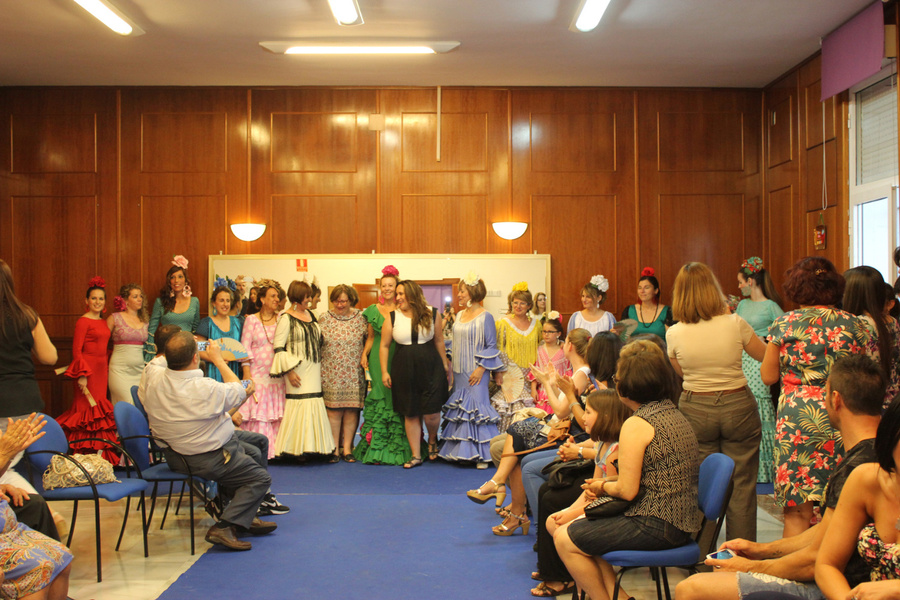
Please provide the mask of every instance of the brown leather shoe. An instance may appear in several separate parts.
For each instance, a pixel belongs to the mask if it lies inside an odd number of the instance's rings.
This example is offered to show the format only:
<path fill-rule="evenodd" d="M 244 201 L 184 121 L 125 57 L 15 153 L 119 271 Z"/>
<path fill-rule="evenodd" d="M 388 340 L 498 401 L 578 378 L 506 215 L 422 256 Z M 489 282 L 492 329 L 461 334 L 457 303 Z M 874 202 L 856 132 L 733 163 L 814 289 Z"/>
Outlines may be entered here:
<path fill-rule="evenodd" d="M 235 530 L 233 526 L 221 528 L 214 525 L 206 532 L 205 540 L 210 543 L 222 545 L 231 550 L 244 551 L 250 550 L 252 546 L 250 542 L 242 541 L 236 538 Z"/>
<path fill-rule="evenodd" d="M 258 518 L 254 518 L 250 526 L 247 530 L 250 534 L 257 535 L 261 535 L 270 533 L 276 529 L 277 525 L 275 522 L 263 521 Z"/>

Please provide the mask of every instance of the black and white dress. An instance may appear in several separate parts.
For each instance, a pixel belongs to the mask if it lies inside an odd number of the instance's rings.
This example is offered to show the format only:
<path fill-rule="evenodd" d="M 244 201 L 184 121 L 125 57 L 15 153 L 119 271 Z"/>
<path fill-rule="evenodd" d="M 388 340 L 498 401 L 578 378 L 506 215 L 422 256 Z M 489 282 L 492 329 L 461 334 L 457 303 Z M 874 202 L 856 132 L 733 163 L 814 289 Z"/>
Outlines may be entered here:
<path fill-rule="evenodd" d="M 413 417 L 438 413 L 449 396 L 447 377 L 442 360 L 433 341 L 434 335 L 434 324 L 437 314 L 435 309 L 428 307 L 433 313 L 432 327 L 427 331 L 420 328 L 413 332 L 411 319 L 398 310 L 391 312 L 390 316 L 393 328 L 392 334 L 396 347 L 390 370 L 393 407 L 396 412 L 406 417 Z"/>

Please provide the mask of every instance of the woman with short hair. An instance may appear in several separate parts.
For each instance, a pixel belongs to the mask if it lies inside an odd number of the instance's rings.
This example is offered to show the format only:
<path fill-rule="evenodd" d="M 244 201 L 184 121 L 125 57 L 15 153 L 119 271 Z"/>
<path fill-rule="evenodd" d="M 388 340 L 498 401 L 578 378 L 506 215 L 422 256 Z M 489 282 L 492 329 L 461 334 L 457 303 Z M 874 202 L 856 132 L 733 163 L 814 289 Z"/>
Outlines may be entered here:
<path fill-rule="evenodd" d="M 342 459 L 347 462 L 358 462 L 353 455 L 353 441 L 359 422 L 359 415 L 362 408 L 367 384 L 361 363 L 368 325 L 361 311 L 355 308 L 359 300 L 358 294 L 352 286 L 340 284 L 333 288 L 329 296 L 332 307 L 319 319 L 323 339 L 322 372 L 323 396 L 335 443 L 337 447 L 332 462 Z"/>
<path fill-rule="evenodd" d="M 727 539 L 741 538 L 756 541 L 756 484 L 758 473 L 761 426 L 756 400 L 749 388 L 742 367 L 742 351 L 761 361 L 767 350 L 764 343 L 745 320 L 729 311 L 718 281 L 708 266 L 702 263 L 686 263 L 679 271 L 673 289 L 673 314 L 678 323 L 668 329 L 666 336 L 668 354 L 672 365 L 684 381 L 679 408 L 693 427 L 698 440 L 701 460 L 713 453 L 723 453 L 735 460 L 734 489 L 726 514 Z"/>

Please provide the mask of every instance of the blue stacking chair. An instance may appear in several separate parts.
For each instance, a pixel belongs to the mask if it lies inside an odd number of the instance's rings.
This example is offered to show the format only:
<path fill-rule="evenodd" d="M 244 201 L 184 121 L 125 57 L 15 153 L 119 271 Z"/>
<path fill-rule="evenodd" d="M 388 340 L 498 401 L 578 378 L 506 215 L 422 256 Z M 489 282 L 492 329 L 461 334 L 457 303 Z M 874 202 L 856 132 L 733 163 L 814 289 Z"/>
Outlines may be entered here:
<path fill-rule="evenodd" d="M 46 420 L 45 435 L 32 443 L 25 453 L 32 479 L 36 471 L 39 476 L 47 470 L 53 456 L 62 456 L 69 460 L 82 470 L 90 483 L 84 486 L 46 490 L 41 495 L 46 501 L 57 501 L 70 500 L 74 501 L 70 528 L 66 545 L 70 547 L 75 526 L 79 500 L 94 500 L 97 574 L 97 581 L 102 582 L 101 551 L 101 535 L 99 502 L 100 498 L 112 502 L 127 498 L 125 512 L 116 548 L 119 549 L 128 517 L 131 496 L 139 494 L 143 505 L 145 491 L 149 486 L 148 482 L 139 477 L 127 478 L 118 483 L 94 484 L 80 463 L 70 456 L 71 450 L 61 426 L 53 419 L 46 415 L 42 415 Z M 145 510 L 142 508 L 142 528 L 144 556 L 148 557 L 148 548 Z M 119 451 L 129 458 L 126 450 L 116 443 L 101 438 L 87 438 L 93 441 L 99 441 Z"/>
<path fill-rule="evenodd" d="M 124 402 L 118 402 L 114 408 L 114 417 L 121 442 L 135 462 L 140 473 L 140 477 L 146 481 L 153 483 L 150 512 L 146 522 L 149 529 L 155 507 L 159 482 L 170 482 L 169 493 L 160 529 L 164 527 L 171 500 L 172 486 L 174 482 L 186 482 L 191 478 L 187 475 L 175 472 L 164 462 L 150 465 L 150 446 L 152 439 L 147 420 L 136 407 Z M 193 486 L 188 486 L 190 490 L 190 517 L 191 539 L 191 554 L 195 554 L 194 527 Z"/>
<path fill-rule="evenodd" d="M 651 551 L 616 551 L 601 555 L 603 559 L 612 565 L 620 567 L 612 600 L 617 600 L 622 577 L 628 571 L 636 568 L 649 567 L 655 576 L 658 600 L 662 600 L 661 581 L 665 589 L 666 600 L 671 600 L 666 568 L 670 567 L 686 569 L 692 574 L 697 572 L 697 566 L 705 559 L 705 555 L 715 550 L 718 537 L 733 488 L 732 479 L 734 461 L 729 457 L 719 452 L 708 456 L 700 465 L 698 497 L 700 508 L 703 514 L 703 523 L 694 540 L 677 548 Z M 709 547 L 703 550 L 698 543 L 710 535 Z"/>

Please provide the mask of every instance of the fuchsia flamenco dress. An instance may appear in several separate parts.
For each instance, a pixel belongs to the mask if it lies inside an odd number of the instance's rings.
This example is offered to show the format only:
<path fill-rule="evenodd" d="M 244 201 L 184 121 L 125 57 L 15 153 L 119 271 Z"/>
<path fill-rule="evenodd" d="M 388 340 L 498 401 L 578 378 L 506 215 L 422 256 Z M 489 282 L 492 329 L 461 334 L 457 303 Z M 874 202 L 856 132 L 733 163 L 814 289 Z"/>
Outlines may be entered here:
<path fill-rule="evenodd" d="M 119 460 L 119 455 L 111 446 L 98 441 L 78 442 L 86 438 L 101 438 L 116 442 L 117 438 L 112 404 L 107 398 L 108 370 L 108 345 L 111 333 L 105 319 L 92 319 L 81 316 L 76 324 L 72 347 L 73 359 L 65 374 L 74 380 L 75 395 L 72 406 L 57 419 L 72 447 L 77 453 L 95 453 L 99 450 L 103 450 L 103 456 L 115 465 Z M 87 376 L 87 387 L 97 406 L 92 406 L 87 396 L 83 393 L 78 385 L 77 379 L 82 376 Z"/>

